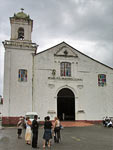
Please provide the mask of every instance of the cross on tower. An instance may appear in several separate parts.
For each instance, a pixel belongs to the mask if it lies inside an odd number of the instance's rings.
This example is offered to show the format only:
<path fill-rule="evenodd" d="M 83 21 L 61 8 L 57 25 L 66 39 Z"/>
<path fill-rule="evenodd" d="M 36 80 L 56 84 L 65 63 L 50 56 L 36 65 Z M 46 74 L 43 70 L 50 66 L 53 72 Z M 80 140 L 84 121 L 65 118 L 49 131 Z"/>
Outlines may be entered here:
<path fill-rule="evenodd" d="M 22 13 L 24 10 L 22 7 L 21 9 Z"/>

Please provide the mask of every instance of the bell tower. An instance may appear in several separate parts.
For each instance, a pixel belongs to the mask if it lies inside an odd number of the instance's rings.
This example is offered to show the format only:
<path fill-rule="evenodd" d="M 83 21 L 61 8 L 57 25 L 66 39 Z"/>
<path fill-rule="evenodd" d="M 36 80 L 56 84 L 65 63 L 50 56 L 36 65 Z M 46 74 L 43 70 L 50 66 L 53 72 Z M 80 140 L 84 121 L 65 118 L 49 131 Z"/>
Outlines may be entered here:
<path fill-rule="evenodd" d="M 31 35 L 33 27 L 33 20 L 29 18 L 31 17 L 23 12 L 24 9 L 21 9 L 21 12 L 20 12 L 16 14 L 15 13 L 13 17 L 10 17 L 11 31 L 11 40 L 16 40 L 27 41 L 31 42 Z"/>
<path fill-rule="evenodd" d="M 11 124 L 12 120 L 18 119 L 19 116 L 24 116 L 26 112 L 30 112 L 33 111 L 33 83 L 34 63 L 34 56 L 37 50 L 37 45 L 36 43 L 32 43 L 31 36 L 33 28 L 33 21 L 34 20 L 30 19 L 30 16 L 24 13 L 22 8 L 21 11 L 17 13 L 12 17 L 10 17 L 11 31 L 11 35 L 10 40 L 5 40 L 3 43 L 5 49 L 4 68 L 4 81 L 3 94 L 4 98 L 3 115 L 3 123 L 6 124 Z"/>

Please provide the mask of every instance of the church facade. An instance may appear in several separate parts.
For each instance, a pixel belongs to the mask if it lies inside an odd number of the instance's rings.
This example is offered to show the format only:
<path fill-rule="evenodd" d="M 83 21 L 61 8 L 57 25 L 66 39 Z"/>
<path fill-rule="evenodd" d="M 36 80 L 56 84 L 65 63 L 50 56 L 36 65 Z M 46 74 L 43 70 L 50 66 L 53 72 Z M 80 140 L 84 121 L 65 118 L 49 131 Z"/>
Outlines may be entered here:
<path fill-rule="evenodd" d="M 33 20 L 26 14 L 23 11 L 16 14 L 12 17 L 10 17 L 11 29 L 11 37 L 9 41 L 4 41 L 3 43 L 5 48 L 4 71 L 4 87 L 3 94 L 4 98 L 3 111 L 3 124 L 15 124 L 20 116 L 24 116 L 28 112 L 37 112 L 40 118 L 40 121 L 43 121 L 45 116 L 49 115 L 52 121 L 56 115 L 62 120 L 89 121 L 99 121 L 106 116 L 113 117 L 113 69 L 97 61 L 82 53 L 76 49 L 64 42 L 57 45 L 39 53 L 37 53 L 37 44 L 32 42 L 31 36 L 33 25 Z"/>

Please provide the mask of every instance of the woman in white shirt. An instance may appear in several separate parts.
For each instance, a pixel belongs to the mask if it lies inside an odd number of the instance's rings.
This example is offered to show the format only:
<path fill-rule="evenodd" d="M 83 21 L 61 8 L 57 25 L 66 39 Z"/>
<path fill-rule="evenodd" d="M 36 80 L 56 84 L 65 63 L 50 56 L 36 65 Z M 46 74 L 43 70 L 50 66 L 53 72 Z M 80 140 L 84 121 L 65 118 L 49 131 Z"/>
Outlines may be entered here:
<path fill-rule="evenodd" d="M 60 121 L 57 116 L 56 118 L 55 116 L 55 120 L 54 118 L 55 121 L 54 126 L 54 133 L 55 133 L 54 137 L 54 141 L 58 143 L 59 143 L 60 137 L 60 125 L 61 127 Z"/>

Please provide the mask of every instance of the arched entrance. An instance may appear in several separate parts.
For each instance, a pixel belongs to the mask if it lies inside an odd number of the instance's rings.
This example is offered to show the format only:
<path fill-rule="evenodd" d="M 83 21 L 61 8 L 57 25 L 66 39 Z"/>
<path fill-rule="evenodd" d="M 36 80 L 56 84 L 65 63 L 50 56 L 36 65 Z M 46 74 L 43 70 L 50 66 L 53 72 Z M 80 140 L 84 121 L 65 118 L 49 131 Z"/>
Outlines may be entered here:
<path fill-rule="evenodd" d="M 75 98 L 74 94 L 71 90 L 67 88 L 64 88 L 60 90 L 57 95 L 57 115 L 60 120 L 75 120 Z"/>

